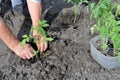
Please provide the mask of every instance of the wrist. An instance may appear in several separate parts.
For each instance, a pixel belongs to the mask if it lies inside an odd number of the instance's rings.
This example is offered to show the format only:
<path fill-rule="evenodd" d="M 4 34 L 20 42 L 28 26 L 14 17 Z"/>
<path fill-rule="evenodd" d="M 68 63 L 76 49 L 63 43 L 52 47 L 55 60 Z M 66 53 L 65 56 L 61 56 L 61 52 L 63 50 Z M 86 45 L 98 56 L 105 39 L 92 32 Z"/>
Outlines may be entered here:
<path fill-rule="evenodd" d="M 32 25 L 33 27 L 38 25 L 39 18 L 37 19 L 32 20 Z"/>
<path fill-rule="evenodd" d="M 17 49 L 17 48 L 22 45 L 21 44 L 19 41 L 17 41 L 13 43 L 15 44 L 14 45 L 13 44 L 11 48 L 15 53 Z"/>
<path fill-rule="evenodd" d="M 33 36 L 39 35 L 38 34 L 36 29 L 34 29 L 32 33 Z M 32 25 L 32 27 L 36 27 L 38 24 L 38 22 L 34 22 Z"/>

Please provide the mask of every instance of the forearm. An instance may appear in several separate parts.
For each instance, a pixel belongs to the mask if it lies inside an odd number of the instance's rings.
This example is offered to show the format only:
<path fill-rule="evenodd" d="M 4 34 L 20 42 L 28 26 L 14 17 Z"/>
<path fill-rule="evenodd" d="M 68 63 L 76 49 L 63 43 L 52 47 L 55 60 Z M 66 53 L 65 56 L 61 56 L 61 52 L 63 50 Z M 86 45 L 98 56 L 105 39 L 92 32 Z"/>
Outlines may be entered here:
<path fill-rule="evenodd" d="M 4 22 L 4 21 L 0 19 L 0 39 L 3 40 L 4 43 L 12 50 L 14 50 L 15 46 L 19 44 L 20 42 L 18 40 L 13 34 L 8 27 Z"/>
<path fill-rule="evenodd" d="M 27 0 L 28 7 L 29 11 L 32 21 L 33 26 L 37 25 L 38 24 L 38 20 L 41 19 L 42 10 L 42 6 L 41 2 L 34 2 L 31 0 Z"/>

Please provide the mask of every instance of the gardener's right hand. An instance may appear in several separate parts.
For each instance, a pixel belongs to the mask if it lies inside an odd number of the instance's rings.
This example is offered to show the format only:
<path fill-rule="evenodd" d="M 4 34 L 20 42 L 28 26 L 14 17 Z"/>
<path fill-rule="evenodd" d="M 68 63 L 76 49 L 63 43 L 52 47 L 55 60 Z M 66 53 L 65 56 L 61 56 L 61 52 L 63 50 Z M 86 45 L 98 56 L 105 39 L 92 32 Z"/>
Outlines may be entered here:
<path fill-rule="evenodd" d="M 34 54 L 33 56 L 33 51 L 34 51 L 32 47 L 28 44 L 26 44 L 23 48 L 20 42 L 14 49 L 14 51 L 17 55 L 23 59 L 28 59 L 33 58 Z"/>

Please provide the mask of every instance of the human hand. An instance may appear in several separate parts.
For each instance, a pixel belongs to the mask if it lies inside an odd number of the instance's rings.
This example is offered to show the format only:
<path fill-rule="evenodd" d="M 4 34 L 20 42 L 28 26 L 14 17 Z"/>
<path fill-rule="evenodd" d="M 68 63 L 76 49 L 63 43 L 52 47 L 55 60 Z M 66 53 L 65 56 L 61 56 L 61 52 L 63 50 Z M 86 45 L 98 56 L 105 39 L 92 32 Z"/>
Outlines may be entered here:
<path fill-rule="evenodd" d="M 28 59 L 33 58 L 34 54 L 33 53 L 34 51 L 32 47 L 28 44 L 26 44 L 23 48 L 20 42 L 18 45 L 17 44 L 13 51 L 20 57 L 23 59 Z"/>
<path fill-rule="evenodd" d="M 39 33 L 38 33 L 35 31 L 33 31 L 33 36 L 37 37 L 38 40 L 37 45 L 38 48 L 41 53 L 47 49 L 48 45 L 48 43 L 47 42 L 43 42 L 43 36 Z"/>

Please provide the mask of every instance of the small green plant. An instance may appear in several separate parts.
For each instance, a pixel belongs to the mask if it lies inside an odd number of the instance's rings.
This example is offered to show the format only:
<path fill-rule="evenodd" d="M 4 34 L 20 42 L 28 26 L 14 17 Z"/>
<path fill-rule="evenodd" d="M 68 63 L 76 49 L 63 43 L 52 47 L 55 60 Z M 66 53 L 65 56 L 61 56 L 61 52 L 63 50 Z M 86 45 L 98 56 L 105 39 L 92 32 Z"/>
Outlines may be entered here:
<path fill-rule="evenodd" d="M 36 32 L 42 36 L 42 40 L 44 44 L 45 43 L 53 40 L 53 38 L 49 37 L 47 37 L 46 30 L 45 32 L 44 28 L 50 26 L 48 25 L 46 20 L 39 20 L 38 23 L 38 25 L 31 28 L 30 33 L 29 35 L 25 35 L 21 36 L 23 37 L 22 43 L 22 47 L 24 47 L 26 43 L 30 42 L 30 39 L 33 39 L 33 41 L 36 45 L 38 49 L 39 50 L 34 51 L 34 55 L 38 55 L 36 54 L 38 53 L 40 48 L 39 49 L 38 42 L 38 36 L 33 36 L 30 34 L 34 31 L 32 30 L 36 30 Z"/>
<path fill-rule="evenodd" d="M 88 0 L 67 0 L 67 3 L 72 3 L 74 6 L 74 24 L 76 22 L 77 16 L 77 7 L 81 6 L 81 5 L 83 2 L 88 3 Z"/>
<path fill-rule="evenodd" d="M 98 31 L 100 36 L 101 42 L 101 46 L 103 50 L 106 50 L 112 42 L 114 50 L 113 53 L 114 51 L 114 55 L 116 55 L 117 54 L 119 58 L 120 61 L 120 21 L 119 21 L 114 18 L 120 14 L 120 4 L 118 3 L 112 3 L 112 1 L 110 0 L 100 0 L 97 4 L 95 3 L 91 3 L 89 6 L 89 7 L 92 12 L 91 17 L 89 18 L 94 19 L 95 19 L 96 22 L 95 23 L 91 29 L 92 34 L 96 29 Z M 113 12 L 114 8 L 115 10 L 115 15 Z M 110 42 L 110 44 L 108 44 L 108 39 Z"/>

